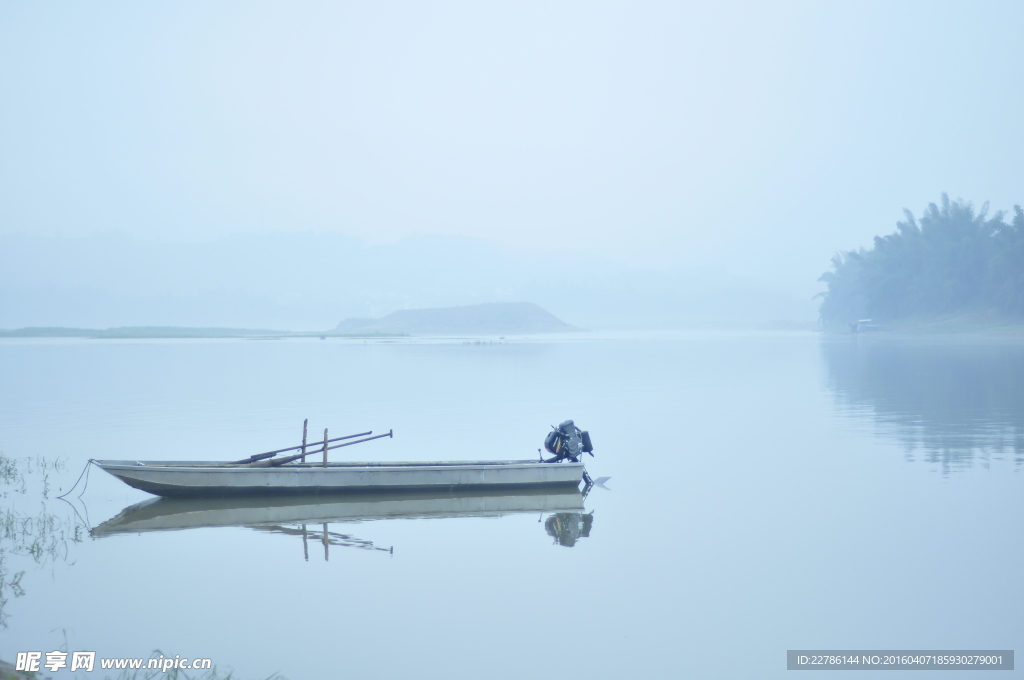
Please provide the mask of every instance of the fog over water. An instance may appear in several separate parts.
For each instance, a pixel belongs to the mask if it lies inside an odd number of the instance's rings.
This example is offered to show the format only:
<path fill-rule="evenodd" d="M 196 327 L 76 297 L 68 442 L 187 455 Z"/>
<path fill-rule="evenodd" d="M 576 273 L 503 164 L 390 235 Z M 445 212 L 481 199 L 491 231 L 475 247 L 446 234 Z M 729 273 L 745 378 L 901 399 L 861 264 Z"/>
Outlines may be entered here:
<path fill-rule="evenodd" d="M 282 5 L 229 3 L 52 8 L 10 2 L 0 8 L 0 247 L 8 273 L 22 264 L 32 275 L 3 278 L 0 326 L 234 323 L 318 328 L 355 308 L 386 313 L 405 306 L 528 298 L 584 325 L 751 319 L 814 320 L 817 280 L 836 251 L 870 245 L 873 236 L 890 231 L 906 206 L 916 213 L 943 191 L 1006 211 L 1020 201 L 1021 169 L 1013 151 L 1024 144 L 1019 118 L 1024 48 L 1010 28 L 1022 23 L 1024 10 L 1018 2 L 682 3 L 440 3 L 379 6 L 309 2 Z M 402 283 L 384 291 L 361 275 L 331 278 L 316 272 L 380 244 L 397 244 L 396 251 L 366 254 L 374 269 Z M 636 289 L 613 313 L 591 309 L 607 290 Z M 444 266 L 406 271 L 403 251 L 441 258 Z M 455 241 L 401 241 L 426 234 L 484 239 L 487 243 Z M 339 289 L 337 300 L 315 300 L 323 283 Z M 438 284 L 443 272 L 462 275 L 449 289 Z M 496 277 L 486 264 L 510 264 Z M 83 262 L 66 266 L 69 250 Z"/>

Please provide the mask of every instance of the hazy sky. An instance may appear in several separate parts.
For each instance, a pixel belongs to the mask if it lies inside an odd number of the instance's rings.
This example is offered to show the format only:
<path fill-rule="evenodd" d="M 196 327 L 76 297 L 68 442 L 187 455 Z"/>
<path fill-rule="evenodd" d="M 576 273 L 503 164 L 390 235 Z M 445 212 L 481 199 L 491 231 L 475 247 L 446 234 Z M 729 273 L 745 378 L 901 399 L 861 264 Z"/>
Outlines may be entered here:
<path fill-rule="evenodd" d="M 245 231 L 333 230 L 378 244 L 425 232 L 478 236 L 563 257 L 582 251 L 632 265 L 732 272 L 813 289 L 834 250 L 868 244 L 875 233 L 891 231 L 904 206 L 918 213 L 942 191 L 1002 210 L 1024 200 L 1024 39 L 1024 2 L 865 2 L 683 3 L 516 2 L 385 2 L 3 3 L 0 8 L 0 231 L 74 235 L 115 230 L 149 239 L 192 240 Z"/>

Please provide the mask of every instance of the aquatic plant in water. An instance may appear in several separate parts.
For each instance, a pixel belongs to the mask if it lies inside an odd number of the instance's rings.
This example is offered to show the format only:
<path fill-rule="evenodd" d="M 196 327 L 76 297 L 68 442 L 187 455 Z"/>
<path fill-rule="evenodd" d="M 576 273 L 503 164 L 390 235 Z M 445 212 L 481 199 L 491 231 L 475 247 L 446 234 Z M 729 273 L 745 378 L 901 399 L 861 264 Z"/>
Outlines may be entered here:
<path fill-rule="evenodd" d="M 20 513 L 12 507 L 0 507 L 0 629 L 7 628 L 9 615 L 4 610 L 11 597 L 22 597 L 25 593 L 21 582 L 27 570 L 11 568 L 11 558 L 29 558 L 37 567 L 62 561 L 66 562 L 70 553 L 70 545 L 83 541 L 85 527 L 76 516 L 51 512 L 45 502 L 49 493 L 49 472 L 64 472 L 63 460 L 48 460 L 43 457 L 15 459 L 0 451 L 0 498 L 8 498 L 11 493 L 27 495 L 30 489 L 38 493 L 43 501 L 37 513 Z"/>

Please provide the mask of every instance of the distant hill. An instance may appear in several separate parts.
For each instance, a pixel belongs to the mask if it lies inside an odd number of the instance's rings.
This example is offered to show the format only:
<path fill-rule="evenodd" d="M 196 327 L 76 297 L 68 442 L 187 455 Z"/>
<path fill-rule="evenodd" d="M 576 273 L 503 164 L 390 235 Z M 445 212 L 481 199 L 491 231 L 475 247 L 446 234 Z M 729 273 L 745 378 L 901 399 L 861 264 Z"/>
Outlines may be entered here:
<path fill-rule="evenodd" d="M 580 330 L 567 324 L 535 304 L 520 302 L 516 303 L 492 303 L 455 307 L 408 310 L 400 310 L 378 319 L 348 319 L 341 322 L 333 332 L 340 334 L 367 334 L 371 333 L 388 334 L 428 335 L 447 334 L 496 335 L 510 335 L 574 331 Z"/>
<path fill-rule="evenodd" d="M 0 338 L 55 338 L 138 339 L 277 337 L 332 336 L 340 335 L 366 337 L 413 335 L 459 334 L 478 335 L 509 335 L 560 332 L 578 330 L 533 303 L 491 303 L 459 307 L 409 310 L 398 311 L 379 319 L 348 319 L 342 322 L 333 331 L 317 332 L 299 332 L 263 329 L 208 327 L 137 326 L 100 329 L 61 327 L 29 327 L 12 330 L 0 330 Z"/>

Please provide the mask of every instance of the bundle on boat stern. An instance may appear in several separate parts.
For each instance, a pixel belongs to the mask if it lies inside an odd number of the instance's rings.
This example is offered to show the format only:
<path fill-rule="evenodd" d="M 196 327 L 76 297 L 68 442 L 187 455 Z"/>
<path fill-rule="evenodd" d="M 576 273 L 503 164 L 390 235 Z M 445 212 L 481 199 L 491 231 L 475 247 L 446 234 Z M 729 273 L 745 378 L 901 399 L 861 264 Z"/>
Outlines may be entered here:
<path fill-rule="evenodd" d="M 567 420 L 556 426 L 552 426 L 552 430 L 546 436 L 544 442 L 544 448 L 554 456 L 543 461 L 547 463 L 566 461 L 578 463 L 584 452 L 593 457 L 593 445 L 588 431 L 584 431 L 577 427 L 573 420 Z M 583 473 L 583 479 L 588 486 L 594 483 L 584 468 Z"/>

